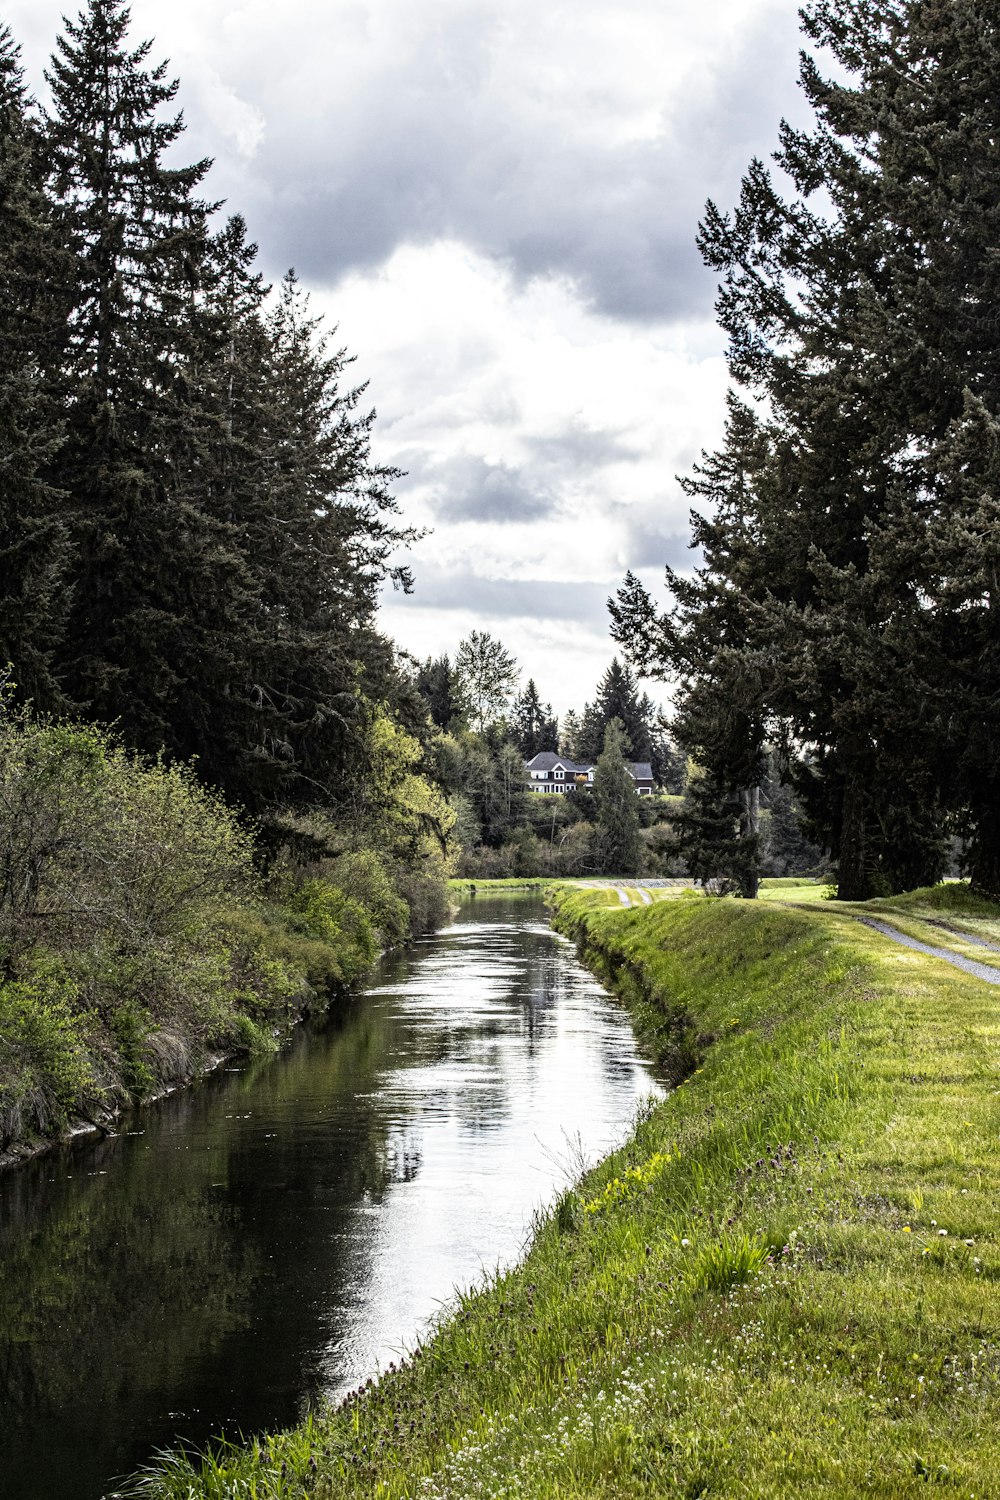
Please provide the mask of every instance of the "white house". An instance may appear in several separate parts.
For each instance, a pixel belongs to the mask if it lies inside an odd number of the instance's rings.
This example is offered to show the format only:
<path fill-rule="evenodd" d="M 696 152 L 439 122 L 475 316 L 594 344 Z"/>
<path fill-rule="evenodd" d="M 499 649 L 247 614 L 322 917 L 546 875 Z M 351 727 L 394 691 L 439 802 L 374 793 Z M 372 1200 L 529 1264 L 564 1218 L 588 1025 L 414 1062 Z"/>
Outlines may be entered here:
<path fill-rule="evenodd" d="M 532 791 L 547 794 L 564 794 L 579 788 L 593 787 L 595 766 L 591 764 L 579 764 L 553 751 L 541 751 L 525 764 L 530 779 Z M 653 795 L 654 785 L 651 763 L 626 763 L 635 783 L 637 794 L 641 796 Z"/>

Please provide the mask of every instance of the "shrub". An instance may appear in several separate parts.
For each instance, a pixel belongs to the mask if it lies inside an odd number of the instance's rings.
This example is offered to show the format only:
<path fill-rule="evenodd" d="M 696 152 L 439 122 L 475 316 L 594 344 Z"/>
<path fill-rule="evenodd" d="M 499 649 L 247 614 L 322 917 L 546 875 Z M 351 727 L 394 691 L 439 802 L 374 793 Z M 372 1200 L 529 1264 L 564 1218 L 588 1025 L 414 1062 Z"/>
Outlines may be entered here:
<path fill-rule="evenodd" d="M 0 984 L 0 1145 L 5 1146 L 31 1132 L 48 1133 L 63 1126 L 69 1114 L 97 1090 L 76 1005 L 77 995 L 72 982 L 57 972 L 41 969 L 23 980 Z"/>

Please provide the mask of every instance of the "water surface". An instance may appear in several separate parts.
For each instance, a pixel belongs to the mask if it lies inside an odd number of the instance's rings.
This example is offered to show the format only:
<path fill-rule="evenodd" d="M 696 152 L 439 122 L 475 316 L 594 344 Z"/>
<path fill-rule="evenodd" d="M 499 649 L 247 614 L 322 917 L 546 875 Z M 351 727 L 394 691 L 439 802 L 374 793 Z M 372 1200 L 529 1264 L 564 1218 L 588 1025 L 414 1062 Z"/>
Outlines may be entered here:
<path fill-rule="evenodd" d="M 594 1158 L 623 1137 L 637 1100 L 657 1087 L 636 1049 L 627 1018 L 546 924 L 537 899 L 467 902 L 454 925 L 383 967 L 372 986 L 332 1023 L 300 1030 L 278 1059 L 221 1074 L 133 1118 L 118 1137 L 61 1151 L 0 1177 L 0 1488 L 6 1500 L 95 1500 L 162 1446 L 290 1424 L 318 1398 L 346 1390 L 411 1345 L 454 1291 L 520 1254 L 536 1209 L 551 1200 L 580 1149 Z"/>

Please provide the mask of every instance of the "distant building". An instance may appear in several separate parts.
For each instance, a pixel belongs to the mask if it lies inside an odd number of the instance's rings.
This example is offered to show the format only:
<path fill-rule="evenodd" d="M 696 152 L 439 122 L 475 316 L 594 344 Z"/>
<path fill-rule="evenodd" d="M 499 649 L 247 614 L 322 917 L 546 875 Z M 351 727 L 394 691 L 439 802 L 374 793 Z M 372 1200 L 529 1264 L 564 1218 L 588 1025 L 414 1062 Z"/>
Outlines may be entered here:
<path fill-rule="evenodd" d="M 531 790 L 538 793 L 555 794 L 564 794 L 578 788 L 587 789 L 593 786 L 595 768 L 594 764 L 578 764 L 553 751 L 542 751 L 525 763 L 531 782 Z M 635 783 L 637 794 L 641 796 L 653 795 L 654 785 L 651 763 L 625 763 Z"/>

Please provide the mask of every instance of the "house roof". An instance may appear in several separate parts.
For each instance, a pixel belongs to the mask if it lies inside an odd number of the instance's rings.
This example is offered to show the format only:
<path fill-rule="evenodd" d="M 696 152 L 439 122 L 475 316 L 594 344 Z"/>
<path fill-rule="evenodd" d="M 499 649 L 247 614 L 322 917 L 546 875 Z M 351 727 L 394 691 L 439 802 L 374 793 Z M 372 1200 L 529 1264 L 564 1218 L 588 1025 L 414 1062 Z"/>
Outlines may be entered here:
<path fill-rule="evenodd" d="M 629 768 L 636 780 L 653 780 L 653 775 L 651 763 L 644 762 L 642 763 L 629 763 Z"/>
<path fill-rule="evenodd" d="M 584 774 L 593 767 L 583 764 L 579 764 L 553 751 L 540 751 L 527 764 L 527 769 L 539 771 L 550 771 L 560 766 L 567 771 L 574 774 Z"/>

